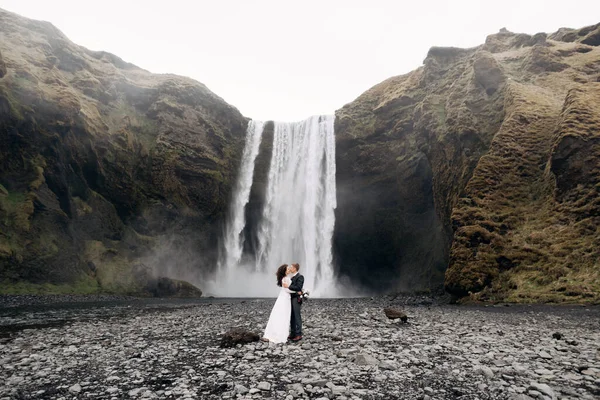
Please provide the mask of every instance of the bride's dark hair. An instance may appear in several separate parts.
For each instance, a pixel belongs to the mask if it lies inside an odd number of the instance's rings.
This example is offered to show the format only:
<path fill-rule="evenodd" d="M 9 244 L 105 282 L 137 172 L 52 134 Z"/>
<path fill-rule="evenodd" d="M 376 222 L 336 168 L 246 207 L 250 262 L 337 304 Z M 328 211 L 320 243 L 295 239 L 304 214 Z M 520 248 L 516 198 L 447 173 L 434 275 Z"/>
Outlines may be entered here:
<path fill-rule="evenodd" d="M 286 264 L 282 264 L 278 269 L 276 273 L 277 279 L 277 285 L 281 287 L 282 285 L 282 280 L 286 275 L 288 265 Z"/>

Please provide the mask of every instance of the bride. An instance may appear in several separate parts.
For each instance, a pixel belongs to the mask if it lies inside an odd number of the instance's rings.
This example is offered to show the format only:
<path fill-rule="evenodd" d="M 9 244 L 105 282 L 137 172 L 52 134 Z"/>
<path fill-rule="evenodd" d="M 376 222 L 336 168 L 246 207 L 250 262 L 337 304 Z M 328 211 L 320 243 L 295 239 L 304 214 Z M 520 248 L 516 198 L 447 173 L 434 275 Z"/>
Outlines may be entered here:
<path fill-rule="evenodd" d="M 291 312 L 291 299 L 290 294 L 295 292 L 283 287 L 284 283 L 290 284 L 291 280 L 287 275 L 290 271 L 288 265 L 284 264 L 279 267 L 276 274 L 277 278 L 277 285 L 281 287 L 281 289 L 271 313 L 264 332 L 263 340 L 267 340 L 276 343 L 285 343 L 287 340 L 289 335 Z"/>

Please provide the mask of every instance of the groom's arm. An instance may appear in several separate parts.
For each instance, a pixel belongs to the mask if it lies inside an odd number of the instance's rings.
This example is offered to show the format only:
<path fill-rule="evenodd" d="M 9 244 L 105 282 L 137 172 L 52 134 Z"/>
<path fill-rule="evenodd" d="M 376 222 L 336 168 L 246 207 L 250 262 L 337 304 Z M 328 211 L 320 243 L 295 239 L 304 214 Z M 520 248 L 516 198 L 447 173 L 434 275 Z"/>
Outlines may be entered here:
<path fill-rule="evenodd" d="M 294 292 L 297 292 L 302 291 L 304 281 L 304 277 L 303 276 L 299 276 L 295 281 L 292 281 L 292 283 L 289 287 L 288 289 Z"/>

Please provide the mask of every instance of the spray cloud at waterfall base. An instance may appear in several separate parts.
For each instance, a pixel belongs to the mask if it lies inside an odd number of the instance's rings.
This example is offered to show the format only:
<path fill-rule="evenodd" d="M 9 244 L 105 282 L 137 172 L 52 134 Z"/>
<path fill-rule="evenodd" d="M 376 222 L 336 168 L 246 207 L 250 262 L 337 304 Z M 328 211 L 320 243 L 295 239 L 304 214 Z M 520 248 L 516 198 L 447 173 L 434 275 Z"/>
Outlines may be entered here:
<path fill-rule="evenodd" d="M 336 206 L 335 157 L 334 116 L 313 116 L 303 121 L 292 123 L 274 122 L 272 152 L 262 212 L 255 230 L 256 244 L 250 252 L 244 246 L 245 210 L 250 198 L 256 160 L 258 156 L 265 123 L 252 120 L 248 127 L 244 151 L 222 242 L 222 252 L 213 282 L 207 282 L 207 294 L 231 297 L 274 297 L 280 288 L 276 286 L 275 272 L 280 264 L 300 263 L 300 272 L 305 278 L 305 289 L 311 291 L 311 295 L 319 297 L 337 297 L 332 260 L 332 239 L 335 221 L 334 211 Z"/>

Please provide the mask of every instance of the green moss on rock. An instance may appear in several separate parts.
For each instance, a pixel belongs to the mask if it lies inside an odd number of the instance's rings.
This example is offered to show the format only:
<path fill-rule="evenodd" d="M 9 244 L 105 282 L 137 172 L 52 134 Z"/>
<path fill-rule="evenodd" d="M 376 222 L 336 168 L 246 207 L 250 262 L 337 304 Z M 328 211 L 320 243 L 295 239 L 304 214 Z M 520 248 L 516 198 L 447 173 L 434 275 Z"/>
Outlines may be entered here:
<path fill-rule="evenodd" d="M 600 202 L 600 156 L 598 131 L 600 49 L 594 41 L 598 26 L 531 36 L 504 31 L 488 37 L 484 45 L 470 49 L 433 48 L 419 70 L 381 82 L 336 113 L 338 197 L 335 242 L 341 272 L 380 289 L 386 280 L 377 281 L 377 276 L 387 277 L 399 290 L 443 283 L 449 293 L 472 300 L 530 302 L 597 302 L 600 297 L 598 285 L 600 236 L 598 213 Z M 391 226 L 374 217 L 384 212 Z M 437 280 L 417 278 L 430 276 Z"/>
<path fill-rule="evenodd" d="M 179 264 L 173 275 L 181 275 L 199 268 L 208 268 L 217 254 L 213 239 L 224 215 L 242 150 L 247 120 L 235 109 L 198 82 L 185 77 L 152 74 L 107 53 L 90 51 L 71 42 L 55 28 L 0 10 L 2 40 L 0 49 L 0 186 L 0 280 L 14 283 L 23 282 L 22 290 L 47 283 L 62 288 L 80 287 L 76 284 L 82 275 L 94 280 L 99 290 L 118 293 L 147 293 L 145 288 L 157 265 L 152 265 L 154 246 L 181 236 L 194 239 L 191 245 L 207 262 Z M 179 248 L 162 249 L 174 257 Z M 3 59 L 10 59 L 9 69 L 5 72 Z M 50 52 L 37 51 L 43 47 Z"/>

